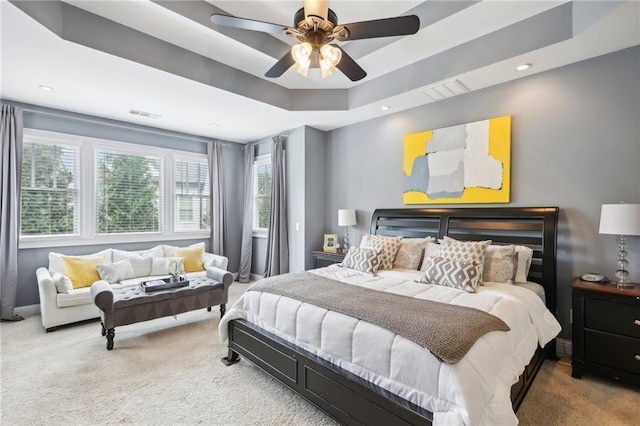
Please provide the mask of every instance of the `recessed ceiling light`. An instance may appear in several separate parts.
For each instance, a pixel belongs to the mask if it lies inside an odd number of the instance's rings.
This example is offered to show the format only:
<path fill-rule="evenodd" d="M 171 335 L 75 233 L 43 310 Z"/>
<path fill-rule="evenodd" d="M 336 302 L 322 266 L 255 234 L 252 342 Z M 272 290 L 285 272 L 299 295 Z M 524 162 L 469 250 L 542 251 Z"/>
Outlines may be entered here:
<path fill-rule="evenodd" d="M 55 90 L 52 87 L 44 85 L 39 85 L 38 88 L 44 91 L 51 92 Z"/>
<path fill-rule="evenodd" d="M 519 64 L 515 69 L 518 71 L 523 71 L 529 69 L 532 65 L 529 63 Z"/>
<path fill-rule="evenodd" d="M 383 107 L 382 105 L 381 110 L 386 111 L 391 109 L 391 107 L 386 105 L 384 106 Z"/>
<path fill-rule="evenodd" d="M 210 126 L 216 128 L 214 127 L 219 127 L 219 124 L 217 123 L 211 123 Z"/>

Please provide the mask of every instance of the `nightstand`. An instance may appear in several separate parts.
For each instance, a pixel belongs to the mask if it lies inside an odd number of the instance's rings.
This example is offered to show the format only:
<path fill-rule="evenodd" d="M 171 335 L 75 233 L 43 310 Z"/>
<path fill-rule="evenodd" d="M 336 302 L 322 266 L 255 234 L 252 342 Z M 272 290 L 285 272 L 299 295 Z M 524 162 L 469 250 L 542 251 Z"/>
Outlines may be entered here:
<path fill-rule="evenodd" d="M 339 252 L 334 253 L 321 251 L 313 251 L 314 264 L 314 268 L 326 267 L 332 264 L 341 263 L 345 256 L 345 253 Z"/>
<path fill-rule="evenodd" d="M 579 277 L 572 281 L 572 331 L 573 335 L 572 376 L 580 379 L 584 371 L 640 385 L 640 284 L 635 284 L 633 288 L 620 289 L 614 284 L 601 284 L 582 281 Z"/>

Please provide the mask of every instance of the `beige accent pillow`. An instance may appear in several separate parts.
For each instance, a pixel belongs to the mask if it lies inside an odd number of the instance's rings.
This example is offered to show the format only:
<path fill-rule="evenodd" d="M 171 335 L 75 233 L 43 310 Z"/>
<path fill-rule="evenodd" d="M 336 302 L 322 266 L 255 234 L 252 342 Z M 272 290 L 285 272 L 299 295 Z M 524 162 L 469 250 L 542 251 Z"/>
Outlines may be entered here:
<path fill-rule="evenodd" d="M 441 240 L 439 254 L 440 257 L 458 261 L 475 262 L 479 270 L 480 284 L 482 279 L 486 249 L 490 244 L 492 240 L 480 241 L 459 241 Z"/>
<path fill-rule="evenodd" d="M 97 266 L 105 263 L 105 259 L 97 257 L 80 257 L 64 256 L 62 257 L 65 267 L 65 275 L 68 276 L 74 289 L 89 287 L 96 281 L 101 280 L 97 269 Z"/>
<path fill-rule="evenodd" d="M 486 248 L 482 282 L 512 283 L 516 273 L 517 261 L 517 255 L 514 245 L 508 245 L 504 246 L 496 245 L 490 245 Z"/>
<path fill-rule="evenodd" d="M 395 256 L 400 246 L 402 238 L 401 236 L 392 237 L 379 235 L 365 234 L 360 244 L 360 248 L 370 249 L 376 251 L 380 251 L 380 263 L 379 270 L 385 270 L 392 269 Z"/>
<path fill-rule="evenodd" d="M 403 269 L 418 270 L 420 267 L 424 253 L 428 243 L 436 240 L 432 237 L 426 237 L 424 238 L 403 238 L 400 246 L 396 254 L 393 265 L 393 269 Z"/>
<path fill-rule="evenodd" d="M 178 248 L 174 250 L 174 256 L 184 258 L 184 272 L 197 272 L 205 270 L 204 265 L 204 261 L 203 257 L 204 253 L 204 242 L 201 246 L 182 248 Z"/>
<path fill-rule="evenodd" d="M 63 293 L 68 294 L 73 290 L 73 286 L 71 281 L 68 277 L 63 274 L 59 272 L 54 272 L 52 275 L 52 279 L 56 287 L 57 293 Z"/>

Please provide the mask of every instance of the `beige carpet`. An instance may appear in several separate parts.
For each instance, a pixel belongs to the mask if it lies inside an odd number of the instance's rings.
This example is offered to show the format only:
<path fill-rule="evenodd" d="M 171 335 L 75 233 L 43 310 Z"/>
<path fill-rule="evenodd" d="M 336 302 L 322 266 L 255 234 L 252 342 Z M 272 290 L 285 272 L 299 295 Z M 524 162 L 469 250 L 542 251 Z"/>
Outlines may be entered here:
<path fill-rule="evenodd" d="M 218 360 L 227 354 L 217 335 L 218 311 L 203 310 L 116 329 L 115 349 L 107 352 L 98 320 L 62 328 L 52 333 L 45 333 L 38 315 L 17 323 L 1 323 L 1 425 L 91 425 L 121 423 L 148 425 L 204 424 L 214 425 L 335 425 L 330 418 L 246 361 L 227 368 Z M 570 378 L 570 368 L 547 361 L 518 414 L 522 425 L 625 425 L 638 424 L 640 417 L 639 393 L 637 389 L 587 376 L 581 381 Z M 231 288 L 232 300 L 236 299 L 248 286 L 236 283 Z"/>

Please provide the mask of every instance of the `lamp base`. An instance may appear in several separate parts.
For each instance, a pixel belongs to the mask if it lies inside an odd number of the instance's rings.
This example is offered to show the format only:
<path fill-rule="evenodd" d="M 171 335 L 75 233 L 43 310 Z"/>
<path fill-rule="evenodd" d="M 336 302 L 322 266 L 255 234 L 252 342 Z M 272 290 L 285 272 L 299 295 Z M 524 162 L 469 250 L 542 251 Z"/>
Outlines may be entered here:
<path fill-rule="evenodd" d="M 619 288 L 633 288 L 634 286 L 634 284 L 630 282 L 624 282 L 614 281 L 613 283 Z"/>

